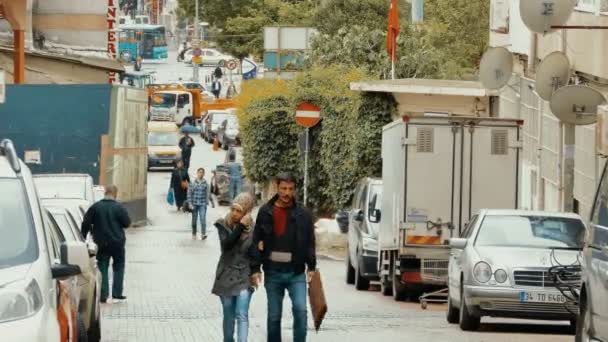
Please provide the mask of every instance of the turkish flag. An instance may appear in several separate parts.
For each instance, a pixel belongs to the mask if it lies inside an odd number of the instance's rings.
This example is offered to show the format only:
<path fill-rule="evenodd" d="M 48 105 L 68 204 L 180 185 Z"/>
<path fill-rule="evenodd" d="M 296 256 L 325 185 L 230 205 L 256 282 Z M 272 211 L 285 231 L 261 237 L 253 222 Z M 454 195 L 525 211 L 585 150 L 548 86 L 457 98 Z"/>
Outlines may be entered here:
<path fill-rule="evenodd" d="M 387 43 L 387 51 L 392 61 L 396 61 L 396 49 L 397 45 L 396 41 L 399 33 L 399 16 L 397 4 L 397 0 L 391 0 L 389 12 L 388 22 Z"/>

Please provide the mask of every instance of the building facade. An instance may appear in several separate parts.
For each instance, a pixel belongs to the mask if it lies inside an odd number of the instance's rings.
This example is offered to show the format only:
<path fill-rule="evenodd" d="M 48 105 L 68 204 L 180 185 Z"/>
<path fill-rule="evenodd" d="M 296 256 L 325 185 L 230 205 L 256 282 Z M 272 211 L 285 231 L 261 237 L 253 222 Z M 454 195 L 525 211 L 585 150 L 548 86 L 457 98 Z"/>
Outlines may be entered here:
<path fill-rule="evenodd" d="M 599 173 L 605 162 L 605 158 L 597 152 L 600 147 L 595 136 L 600 133 L 599 125 L 575 126 L 564 124 L 553 115 L 548 102 L 540 98 L 535 91 L 536 69 L 544 57 L 555 51 L 562 51 L 569 57 L 572 71 L 571 84 L 586 84 L 608 96 L 608 63 L 604 62 L 608 49 L 608 32 L 604 30 L 564 29 L 542 35 L 531 32 L 523 23 L 520 12 L 520 0 L 491 0 L 490 46 L 505 47 L 513 53 L 515 67 L 513 76 L 508 85 L 500 91 L 499 116 L 524 119 L 523 149 L 524 159 L 522 165 L 521 180 L 522 188 L 520 202 L 524 209 L 579 212 L 585 219 L 589 217 Z M 565 25 L 608 25 L 608 0 L 579 0 L 574 12 Z"/>

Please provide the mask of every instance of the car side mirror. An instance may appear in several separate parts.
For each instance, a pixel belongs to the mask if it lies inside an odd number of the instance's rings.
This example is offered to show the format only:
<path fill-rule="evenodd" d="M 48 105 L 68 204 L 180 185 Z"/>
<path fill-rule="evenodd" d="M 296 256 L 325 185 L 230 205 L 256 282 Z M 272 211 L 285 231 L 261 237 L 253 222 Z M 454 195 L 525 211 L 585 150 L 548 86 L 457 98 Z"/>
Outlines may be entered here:
<path fill-rule="evenodd" d="M 363 222 L 364 218 L 364 214 L 362 210 L 358 210 L 355 214 L 355 218 L 354 216 L 355 221 L 362 222 Z"/>
<path fill-rule="evenodd" d="M 449 241 L 449 246 L 453 249 L 463 249 L 467 246 L 468 240 L 469 239 L 459 238 L 451 238 Z"/>
<path fill-rule="evenodd" d="M 73 265 L 78 267 L 81 271 L 87 268 L 90 264 L 90 260 L 89 251 L 85 242 L 77 241 L 67 241 L 62 243 L 60 248 L 61 264 L 64 265 Z"/>
<path fill-rule="evenodd" d="M 379 223 L 381 219 L 381 211 L 378 209 L 372 209 L 370 212 L 370 222 L 375 223 Z"/>
<path fill-rule="evenodd" d="M 52 278 L 59 280 L 64 280 L 71 277 L 79 275 L 82 273 L 80 267 L 75 265 L 55 264 L 51 266 L 51 270 Z"/>
<path fill-rule="evenodd" d="M 89 257 L 93 257 L 97 255 L 98 251 L 98 247 L 95 243 L 91 242 L 90 242 L 88 243 L 87 244 L 87 248 L 89 256 Z"/>

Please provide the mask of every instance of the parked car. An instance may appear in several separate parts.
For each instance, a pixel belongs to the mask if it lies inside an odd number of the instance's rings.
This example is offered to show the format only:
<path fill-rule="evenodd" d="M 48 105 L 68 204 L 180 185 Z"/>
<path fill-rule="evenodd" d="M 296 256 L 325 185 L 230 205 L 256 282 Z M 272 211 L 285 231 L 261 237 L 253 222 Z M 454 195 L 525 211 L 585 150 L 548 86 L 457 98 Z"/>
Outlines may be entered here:
<path fill-rule="evenodd" d="M 176 163 L 176 160 L 181 157 L 181 151 L 178 145 L 180 137 L 177 127 L 173 122 L 148 122 L 148 170 L 152 168 L 164 168 L 173 169 Z"/>
<path fill-rule="evenodd" d="M 357 290 L 368 290 L 371 281 L 378 280 L 378 235 L 380 218 L 380 211 L 382 191 L 382 181 L 375 178 L 363 178 L 357 185 L 354 195 L 349 220 L 346 265 L 346 282 L 349 284 L 354 284 Z"/>
<path fill-rule="evenodd" d="M 232 56 L 224 54 L 216 49 L 211 49 L 206 48 L 202 49 L 201 48 L 202 65 L 216 66 L 220 64 L 221 61 L 226 61 L 234 59 Z M 188 49 L 184 55 L 184 61 L 188 64 L 192 64 L 193 54 L 194 53 L 193 49 Z"/>
<path fill-rule="evenodd" d="M 228 119 L 236 115 L 236 109 L 229 109 L 225 110 L 210 110 L 207 115 L 205 121 L 204 130 L 200 132 L 202 136 L 207 142 L 212 143 L 216 137 L 219 129 L 223 122 Z"/>
<path fill-rule="evenodd" d="M 53 199 L 76 200 L 81 200 L 91 205 L 95 202 L 94 193 L 94 185 L 93 178 L 87 174 L 40 174 L 34 175 L 34 181 L 40 197 L 43 200 Z"/>
<path fill-rule="evenodd" d="M 18 157 L 12 143 L 8 139 L 0 142 L 0 185 L 3 195 L 0 199 L 0 298 L 2 298 L 2 313 L 0 317 L 0 336 L 3 341 L 59 341 L 64 342 L 73 341 L 78 332 L 77 325 L 73 320 L 77 312 L 71 301 L 69 287 L 75 285 L 75 277 L 80 274 L 80 266 L 85 264 L 82 253 L 83 243 L 57 244 L 51 234 L 52 228 L 47 219 L 42 213 L 41 206 L 30 170 Z"/>
<path fill-rule="evenodd" d="M 78 276 L 78 284 L 80 300 L 78 304 L 78 311 L 82 317 L 89 341 L 99 341 L 101 337 L 101 317 L 100 304 L 101 276 L 98 269 L 96 257 L 98 249 L 97 245 L 92 241 L 87 242 L 80 232 L 80 228 L 82 221 L 75 218 L 67 208 L 55 206 L 46 207 L 51 220 L 56 224 L 67 241 L 77 241 L 86 243 L 89 256 L 89 263 L 88 267 L 81 269 L 82 273 Z"/>
<path fill-rule="evenodd" d="M 230 178 L 227 165 L 230 161 L 230 156 L 234 154 L 236 163 L 242 164 L 242 175 L 241 192 L 248 192 L 257 198 L 258 192 L 256 188 L 256 184 L 247 179 L 241 148 L 235 147 L 231 147 L 226 153 L 225 159 L 223 164 L 217 166 L 216 170 L 216 174 L 218 185 L 219 194 L 217 195 L 217 199 L 220 204 L 227 203 L 231 201 L 229 189 L 230 182 Z"/>
<path fill-rule="evenodd" d="M 219 146 L 225 150 L 228 150 L 230 146 L 240 146 L 240 134 L 238 122 L 236 115 L 233 115 L 224 120 L 217 131 L 217 134 Z"/>
<path fill-rule="evenodd" d="M 586 230 L 582 219 L 576 214 L 541 212 L 517 210 L 482 210 L 474 216 L 460 237 L 450 239 L 451 253 L 448 269 L 448 283 L 449 289 L 447 319 L 449 323 L 459 323 L 461 330 L 478 330 L 482 316 L 554 320 L 570 320 L 574 326 L 578 309 L 575 303 L 569 301 L 557 287 L 549 271 L 554 266 L 576 264 L 579 254 L 583 247 Z M 561 277 L 572 285 L 580 284 L 580 268 L 578 272 L 571 272 Z"/>
<path fill-rule="evenodd" d="M 595 199 L 589 225 L 589 232 L 583 252 L 582 263 L 582 282 L 580 296 L 580 315 L 577 326 L 576 342 L 591 341 L 608 341 L 608 213 L 608 166 L 605 166 Z"/>

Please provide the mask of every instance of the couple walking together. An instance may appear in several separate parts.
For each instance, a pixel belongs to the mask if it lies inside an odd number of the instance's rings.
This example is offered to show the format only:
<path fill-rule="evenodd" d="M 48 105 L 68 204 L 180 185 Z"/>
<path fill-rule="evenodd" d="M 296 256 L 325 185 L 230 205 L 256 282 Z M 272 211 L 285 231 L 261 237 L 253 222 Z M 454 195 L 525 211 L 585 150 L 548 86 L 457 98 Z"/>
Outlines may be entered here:
<path fill-rule="evenodd" d="M 291 174 L 280 174 L 276 179 L 279 193 L 260 209 L 254 226 L 251 214 L 254 206 L 254 199 L 249 193 L 241 193 L 234 200 L 226 217 L 217 221 L 215 225 L 218 229 L 222 253 L 218 265 L 213 289 L 213 293 L 219 296 L 223 309 L 223 322 L 224 342 L 234 342 L 235 324 L 237 325 L 237 342 L 246 342 L 248 335 L 248 314 L 250 301 L 255 290 L 262 282 L 262 267 L 265 277 L 264 285 L 267 293 L 267 326 L 268 342 L 281 342 L 281 324 L 284 295 L 287 291 L 292 302 L 294 342 L 306 342 L 307 326 L 307 284 L 316 268 L 315 236 L 312 217 L 308 211 L 298 205 L 295 200 L 296 188 L 296 180 Z"/>

